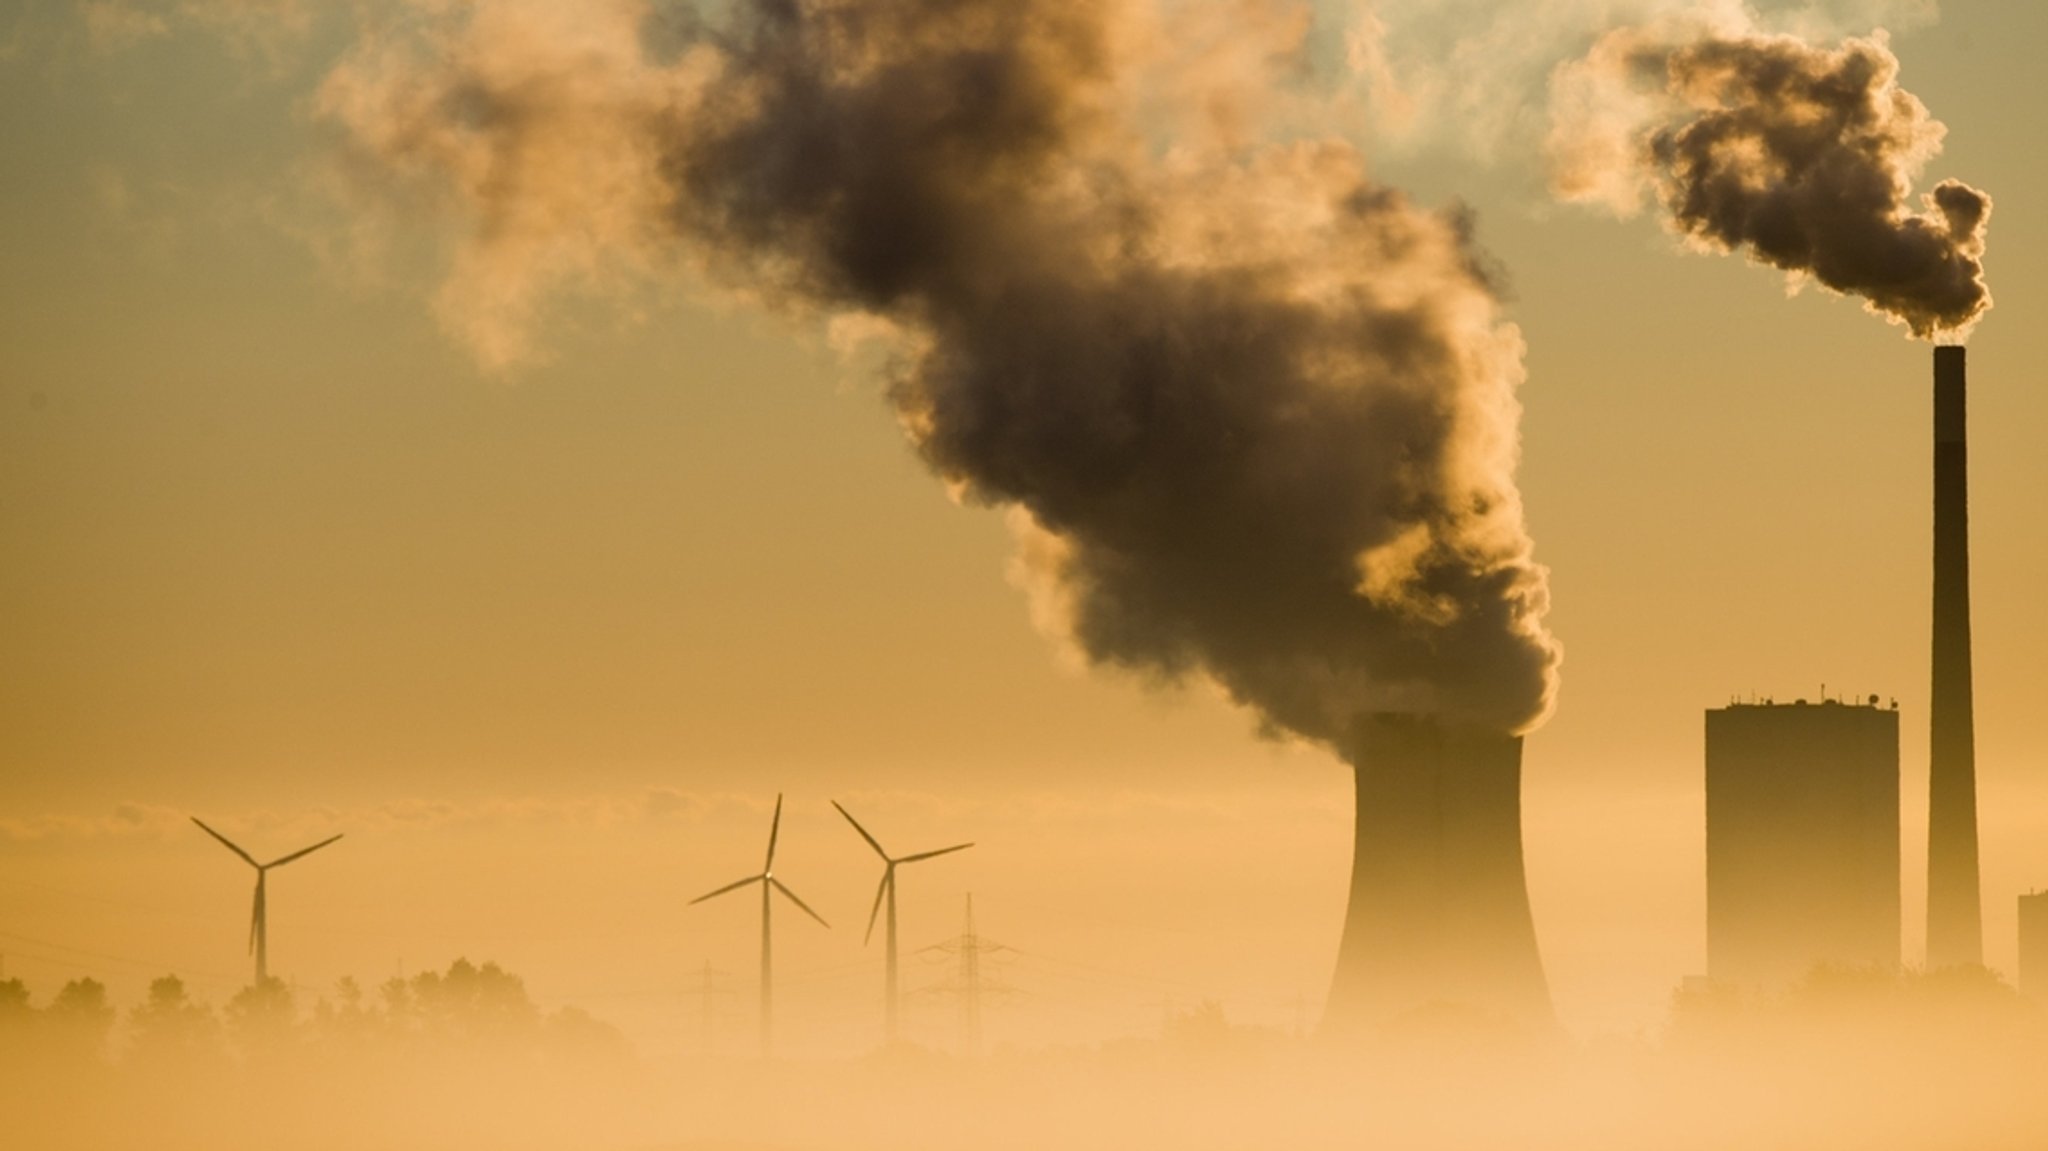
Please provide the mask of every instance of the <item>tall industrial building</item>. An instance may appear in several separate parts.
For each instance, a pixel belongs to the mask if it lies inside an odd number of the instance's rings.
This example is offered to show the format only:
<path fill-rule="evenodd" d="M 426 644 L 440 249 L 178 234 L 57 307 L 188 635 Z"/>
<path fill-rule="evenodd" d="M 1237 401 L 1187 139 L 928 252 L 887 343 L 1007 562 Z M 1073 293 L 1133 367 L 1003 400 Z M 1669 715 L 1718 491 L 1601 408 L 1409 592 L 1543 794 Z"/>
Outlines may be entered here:
<path fill-rule="evenodd" d="M 1934 540 L 1927 935 L 1926 964 L 1928 968 L 1982 963 L 1981 900 L 1974 750 L 1969 572 L 1965 373 L 1965 348 L 1955 346 L 1934 348 Z"/>
<path fill-rule="evenodd" d="M 1522 1024 L 1545 1025 L 1553 1018 L 1530 911 L 1523 861 L 1520 794 L 1521 737 L 1417 715 L 1375 714 L 1360 718 L 1346 753 L 1355 770 L 1357 815 L 1350 901 L 1323 1029 L 1326 1036 L 1358 1036 L 1413 1012 L 1449 1008 Z"/>
<path fill-rule="evenodd" d="M 1821 965 L 1897 965 L 1901 949 L 1899 734 L 1897 710 L 1877 707 L 1875 697 L 1866 705 L 1835 701 L 1744 704 L 1706 711 L 1707 897 L 1708 976 L 1718 981 L 1747 986 L 1783 986 Z"/>
<path fill-rule="evenodd" d="M 2048 890 L 2020 896 L 2018 900 L 2019 954 L 2017 981 L 2020 992 L 2031 997 L 2048 1006 Z"/>

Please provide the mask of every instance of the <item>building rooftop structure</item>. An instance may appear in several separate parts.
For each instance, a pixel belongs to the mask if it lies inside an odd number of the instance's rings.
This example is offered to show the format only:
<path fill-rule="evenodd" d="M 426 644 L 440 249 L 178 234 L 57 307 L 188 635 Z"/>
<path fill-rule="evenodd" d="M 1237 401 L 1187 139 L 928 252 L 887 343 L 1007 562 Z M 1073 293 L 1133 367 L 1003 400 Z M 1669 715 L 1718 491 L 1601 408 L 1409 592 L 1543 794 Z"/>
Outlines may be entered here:
<path fill-rule="evenodd" d="M 1821 964 L 1896 966 L 1900 957 L 1900 884 L 1898 711 L 1872 697 L 1860 704 L 1823 697 L 1817 702 L 1762 700 L 1706 711 L 1708 973 L 1716 981 L 1773 988 L 1791 983 Z"/>

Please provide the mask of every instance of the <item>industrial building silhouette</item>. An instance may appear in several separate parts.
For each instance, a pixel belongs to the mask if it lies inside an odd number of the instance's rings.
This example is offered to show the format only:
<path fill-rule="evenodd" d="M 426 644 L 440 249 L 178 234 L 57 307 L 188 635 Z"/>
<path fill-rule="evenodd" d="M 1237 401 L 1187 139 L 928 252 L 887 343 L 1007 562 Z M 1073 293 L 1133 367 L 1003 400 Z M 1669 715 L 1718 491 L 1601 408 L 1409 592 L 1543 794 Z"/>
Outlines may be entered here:
<path fill-rule="evenodd" d="M 2018 896 L 2018 951 L 2017 980 L 2018 990 L 2048 1006 L 2048 891 L 2039 891 Z"/>
<path fill-rule="evenodd" d="M 1870 704 L 1739 704 L 1706 712 L 1708 967 L 1712 979 L 1744 984 L 1784 984 L 1821 963 L 1895 965 L 1900 961 L 1898 715 Z M 1983 958 L 1970 624 L 1966 364 L 1965 348 L 1947 345 L 1933 349 L 1933 547 L 1926 967 L 1981 966 Z M 2021 899 L 2022 984 L 2031 939 L 2037 967 L 2048 964 L 2048 906 L 2031 895 Z"/>
<path fill-rule="evenodd" d="M 1900 958 L 1900 842 L 1899 713 L 1872 700 L 1864 705 L 1825 699 L 1818 703 L 1743 703 L 1706 711 L 1707 974 L 1716 981 L 1747 986 L 1783 987 L 1821 964 L 1897 966 Z"/>

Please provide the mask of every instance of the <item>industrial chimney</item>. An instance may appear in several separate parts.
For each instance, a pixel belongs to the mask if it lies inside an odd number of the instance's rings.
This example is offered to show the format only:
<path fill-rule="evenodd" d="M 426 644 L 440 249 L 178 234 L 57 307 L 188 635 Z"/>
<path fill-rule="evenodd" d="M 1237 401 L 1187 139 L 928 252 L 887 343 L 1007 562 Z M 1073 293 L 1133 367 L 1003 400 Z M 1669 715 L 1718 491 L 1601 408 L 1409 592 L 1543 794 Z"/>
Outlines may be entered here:
<path fill-rule="evenodd" d="M 1965 376 L 1965 349 L 1959 345 L 1934 348 L 1934 548 L 1927 937 L 1927 967 L 1982 964 L 1982 943 L 1973 723 L 1969 572 Z"/>
<path fill-rule="evenodd" d="M 1521 1024 L 1548 1024 L 1552 1014 L 1533 927 L 1523 864 L 1520 807 L 1521 738 L 1496 731 L 1410 714 L 1371 714 L 1359 719 L 1348 750 L 1356 778 L 1356 827 L 1350 902 L 1322 1031 L 1336 1038 L 1358 1037 L 1410 1013 L 1446 1008 Z"/>

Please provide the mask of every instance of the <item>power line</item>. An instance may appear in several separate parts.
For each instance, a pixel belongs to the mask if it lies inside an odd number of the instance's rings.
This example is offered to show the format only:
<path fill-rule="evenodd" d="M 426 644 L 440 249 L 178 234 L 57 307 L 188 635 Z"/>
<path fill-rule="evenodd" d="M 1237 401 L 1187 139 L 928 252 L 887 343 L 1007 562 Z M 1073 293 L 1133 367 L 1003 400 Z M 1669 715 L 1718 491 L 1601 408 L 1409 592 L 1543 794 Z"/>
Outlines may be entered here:
<path fill-rule="evenodd" d="M 0 930 L 0 939 L 31 946 L 51 949 L 101 961 L 164 973 L 187 973 L 199 977 L 238 983 L 240 977 L 153 960 L 146 960 L 87 949 Z M 63 956 L 30 956 L 50 963 L 85 966 Z"/>
<path fill-rule="evenodd" d="M 1053 956 L 1041 952 L 1010 948 L 1013 952 L 1022 958 L 1061 967 L 1070 968 L 1100 976 L 1146 983 L 1161 984 L 1192 991 L 1196 986 L 1183 980 L 1162 976 L 1144 974 L 1108 968 Z"/>
<path fill-rule="evenodd" d="M 117 899 L 99 895 L 70 891 L 15 877 L 0 877 L 0 883 L 18 890 L 36 891 L 46 895 L 58 896 L 68 901 L 96 903 L 129 912 L 186 919 L 217 919 L 212 914 Z"/>

